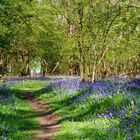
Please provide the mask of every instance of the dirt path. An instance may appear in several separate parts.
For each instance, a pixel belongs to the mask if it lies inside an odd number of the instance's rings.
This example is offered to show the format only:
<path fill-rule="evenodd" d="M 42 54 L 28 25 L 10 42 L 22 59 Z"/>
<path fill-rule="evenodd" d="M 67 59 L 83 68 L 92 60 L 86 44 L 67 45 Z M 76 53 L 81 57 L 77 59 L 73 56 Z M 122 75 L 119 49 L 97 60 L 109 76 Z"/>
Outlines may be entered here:
<path fill-rule="evenodd" d="M 47 109 L 45 109 L 48 105 L 44 103 L 38 99 L 33 98 L 31 95 L 32 92 L 31 91 L 27 91 L 22 94 L 23 99 L 27 101 L 30 105 L 32 109 L 36 112 L 37 112 L 37 116 L 36 114 L 35 119 L 37 119 L 39 121 L 40 125 L 37 129 L 38 133 L 36 137 L 32 139 L 35 140 L 52 140 L 52 134 L 53 134 L 57 131 L 58 131 L 60 127 L 58 123 L 58 122 L 60 119 L 60 117 L 52 112 L 51 110 Z"/>

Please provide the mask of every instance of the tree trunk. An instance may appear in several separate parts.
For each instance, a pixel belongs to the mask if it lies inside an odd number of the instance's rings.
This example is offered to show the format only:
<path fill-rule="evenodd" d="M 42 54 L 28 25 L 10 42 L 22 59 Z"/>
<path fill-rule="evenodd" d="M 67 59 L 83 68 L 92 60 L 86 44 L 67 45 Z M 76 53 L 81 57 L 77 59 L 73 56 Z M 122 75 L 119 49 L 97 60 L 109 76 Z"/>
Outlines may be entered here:
<path fill-rule="evenodd" d="M 85 64 L 84 60 L 85 62 L 83 53 L 82 48 L 82 44 L 79 40 L 78 43 L 80 50 L 79 48 L 80 56 L 80 80 L 82 83 L 85 79 L 85 65 L 84 62 Z"/>
<path fill-rule="evenodd" d="M 78 44 L 80 56 L 80 80 L 82 83 L 85 79 L 85 62 L 83 48 L 83 43 L 84 45 L 83 40 L 83 11 L 84 13 L 83 8 L 84 8 L 82 4 L 83 3 L 79 3 L 78 11 L 79 17 L 79 33 Z"/>
<path fill-rule="evenodd" d="M 96 82 L 95 81 L 95 73 L 96 67 L 94 63 L 93 67 L 92 76 L 92 83 Z"/>
<path fill-rule="evenodd" d="M 28 56 L 26 64 L 26 76 L 30 76 L 30 70 L 29 66 L 30 60 L 29 56 Z"/>
<path fill-rule="evenodd" d="M 46 60 L 42 61 L 41 66 L 41 72 L 42 70 L 41 74 L 42 72 L 42 76 L 46 76 L 47 69 L 46 68 L 46 61 L 44 61 Z"/>
<path fill-rule="evenodd" d="M 22 66 L 21 76 L 30 76 L 30 70 L 29 66 L 30 60 L 29 56 L 26 56 L 28 58 L 26 59 L 24 55 L 23 57 L 22 55 L 22 60 L 23 68 Z"/>
<path fill-rule="evenodd" d="M 55 66 L 51 73 L 53 74 L 59 65 L 59 61 L 58 61 Z"/>
<path fill-rule="evenodd" d="M 42 76 L 46 76 L 46 68 L 44 66 L 43 69 Z"/>

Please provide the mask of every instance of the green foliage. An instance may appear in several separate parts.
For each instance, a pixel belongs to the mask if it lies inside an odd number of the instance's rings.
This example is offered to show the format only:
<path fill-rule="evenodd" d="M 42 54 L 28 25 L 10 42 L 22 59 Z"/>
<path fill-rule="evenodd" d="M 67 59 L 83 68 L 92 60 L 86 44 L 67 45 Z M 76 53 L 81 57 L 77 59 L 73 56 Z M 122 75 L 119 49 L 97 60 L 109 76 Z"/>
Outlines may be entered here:
<path fill-rule="evenodd" d="M 69 94 L 67 93 L 56 93 L 58 92 L 53 93 L 49 88 L 45 89 L 41 89 L 42 85 L 43 87 L 43 82 L 44 82 L 45 85 L 45 81 L 27 81 L 28 82 L 22 83 L 18 86 L 23 90 L 27 89 L 28 90 L 32 90 L 33 89 L 32 95 L 40 100 L 40 99 L 44 102 L 45 102 L 50 106 L 46 108 L 48 109 L 49 108 L 53 112 L 60 115 L 61 119 L 59 123 L 61 125 L 61 129 L 53 135 L 53 138 L 59 140 L 63 139 L 66 140 L 84 139 L 89 140 L 94 140 L 92 139 L 99 140 L 105 140 L 109 138 L 113 140 L 117 139 L 122 140 L 126 139 L 129 135 L 133 136 L 137 140 L 139 139 L 139 129 L 135 134 L 135 132 L 132 134 L 128 132 L 129 133 L 123 133 L 121 127 L 122 125 L 120 120 L 118 116 L 117 115 L 110 118 L 108 118 L 105 114 L 110 111 L 110 110 L 113 105 L 113 111 L 123 111 L 122 108 L 128 106 L 127 111 L 127 120 L 132 114 L 133 110 L 131 108 L 130 103 L 131 97 L 129 100 L 128 94 L 122 94 L 121 91 L 116 94 L 113 96 L 107 95 L 109 96 L 101 96 L 93 94 L 91 94 L 82 98 L 83 93 L 78 91 L 79 92 L 73 92 Z M 134 102 L 137 103 L 139 102 L 139 88 L 135 90 L 137 90 L 137 94 L 134 98 Z M 81 94 L 81 98 L 76 99 L 75 101 L 76 97 L 80 97 Z M 138 125 L 139 119 L 136 121 Z M 111 129 L 115 128 L 114 131 Z M 58 87 L 56 88 L 60 88 L 62 87 Z M 92 92 L 96 92 L 96 89 L 95 91 Z"/>
<path fill-rule="evenodd" d="M 47 1 L 25 0 L 20 1 L 18 0 L 1 0 L 0 5 L 0 58 L 3 62 L 4 67 L 11 67 L 11 75 L 20 75 L 25 76 L 30 74 L 30 69 L 32 66 L 34 61 L 39 60 L 41 69 L 46 73 L 46 71 L 51 74 L 56 73 L 66 73 L 73 70 L 73 72 L 76 66 L 79 75 L 79 68 L 83 71 L 85 75 L 89 75 L 91 76 L 94 70 L 93 67 L 96 67 L 96 77 L 103 77 L 105 72 L 107 77 L 107 75 L 123 73 L 137 73 L 140 67 L 138 63 L 140 51 L 139 50 L 139 38 L 140 34 L 139 15 L 140 10 L 139 1 L 135 1 L 131 2 L 130 0 L 124 1 L 122 0 L 115 3 L 113 1 L 97 0 L 94 1 L 90 0 L 82 1 L 84 0 L 73 0 Z M 131 64 L 133 68 L 128 67 Z M 80 66 L 83 65 L 83 70 Z"/>
<path fill-rule="evenodd" d="M 6 85 L 4 88 L 0 88 L 0 98 L 1 96 L 0 103 L 0 139 L 13 139 L 18 140 L 16 139 L 23 140 L 30 140 L 36 134 L 36 130 L 34 128 L 38 126 L 39 124 L 34 118 L 26 117 L 29 116 L 35 116 L 36 114 L 36 112 L 32 111 L 28 104 L 21 99 L 21 90 L 20 90 L 16 87 L 12 87 L 10 84 L 8 89 L 6 89 Z M 10 95 L 7 94 L 11 93 L 10 94 Z M 7 93 L 4 93 L 5 92 Z"/>

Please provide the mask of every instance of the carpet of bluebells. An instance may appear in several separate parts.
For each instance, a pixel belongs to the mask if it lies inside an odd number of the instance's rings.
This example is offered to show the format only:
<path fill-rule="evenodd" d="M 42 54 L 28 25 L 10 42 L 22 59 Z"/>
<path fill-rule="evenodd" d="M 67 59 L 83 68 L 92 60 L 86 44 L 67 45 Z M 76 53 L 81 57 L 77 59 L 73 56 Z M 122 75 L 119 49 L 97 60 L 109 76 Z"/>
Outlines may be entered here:
<path fill-rule="evenodd" d="M 90 82 L 84 82 L 80 83 L 80 79 L 78 77 L 76 78 L 69 78 L 65 77 L 65 78 L 58 80 L 54 81 L 50 81 L 48 84 L 44 86 L 47 89 L 51 92 L 55 94 L 57 98 L 56 101 L 57 101 L 59 97 L 61 101 L 62 99 L 64 102 L 67 97 L 66 103 L 67 106 L 73 105 L 72 109 L 76 111 L 72 113 L 79 111 L 81 116 L 82 112 L 84 114 L 82 117 L 76 116 L 78 117 L 74 120 L 74 116 L 71 115 L 71 117 L 72 121 L 79 121 L 83 122 L 88 119 L 90 119 L 94 126 L 95 125 L 96 125 L 96 129 L 102 129 L 102 131 L 106 131 L 107 133 L 104 138 L 101 134 L 98 138 L 93 137 L 95 138 L 93 139 L 105 139 L 134 140 L 139 140 L 140 138 L 140 79 L 120 79 L 122 78 L 116 79 L 110 79 L 95 81 L 94 85 Z M 106 120 L 102 123 L 98 125 L 96 120 L 97 120 Z M 82 135 L 82 136 L 77 138 L 84 139 L 88 138 L 88 137 L 83 134 Z M 82 111 L 77 110 L 79 109 L 80 107 Z M 103 125 L 107 127 L 103 127 L 100 125 Z M 90 135 L 89 135 L 89 139 L 90 139 Z M 108 123 L 106 124 L 103 123 Z"/>
<path fill-rule="evenodd" d="M 75 139 L 82 140 L 108 140 L 106 139 L 115 140 L 140 140 L 140 79 L 118 78 L 102 80 L 97 80 L 94 84 L 86 81 L 81 83 L 79 77 L 55 76 L 49 77 L 34 77 L 12 78 L 6 79 L 6 82 L 0 82 L 0 139 L 5 140 L 12 140 L 16 139 L 21 140 L 29 140 L 33 134 L 32 130 L 37 126 L 37 122 L 33 118 L 29 117 L 24 118 L 23 116 L 31 116 L 35 114 L 24 101 L 20 98 L 21 90 L 25 90 L 31 89 L 36 98 L 40 98 L 50 104 L 51 109 L 63 117 L 60 121 L 61 130 L 56 133 L 54 138 L 58 140 L 68 140 L 66 139 L 75 140 Z"/>

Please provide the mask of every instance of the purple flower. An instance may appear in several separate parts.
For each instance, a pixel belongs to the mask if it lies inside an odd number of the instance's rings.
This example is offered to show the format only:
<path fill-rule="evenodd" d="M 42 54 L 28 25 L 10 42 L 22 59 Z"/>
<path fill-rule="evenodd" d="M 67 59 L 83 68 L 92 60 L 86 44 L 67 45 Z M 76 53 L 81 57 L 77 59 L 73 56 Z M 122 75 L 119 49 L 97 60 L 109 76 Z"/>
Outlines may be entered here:
<path fill-rule="evenodd" d="M 133 133 L 135 131 L 133 130 L 135 129 L 131 128 L 129 129 L 130 133 Z"/>
<path fill-rule="evenodd" d="M 132 120 L 127 119 L 126 118 L 125 123 L 130 125 L 132 122 Z"/>
<path fill-rule="evenodd" d="M 113 114 L 110 112 L 111 113 L 107 114 L 107 118 L 109 119 L 113 117 Z"/>
<path fill-rule="evenodd" d="M 132 136 L 128 136 L 127 140 L 133 140 L 133 137 Z"/>
<path fill-rule="evenodd" d="M 121 128 L 124 129 L 125 127 L 125 125 L 121 125 Z"/>

